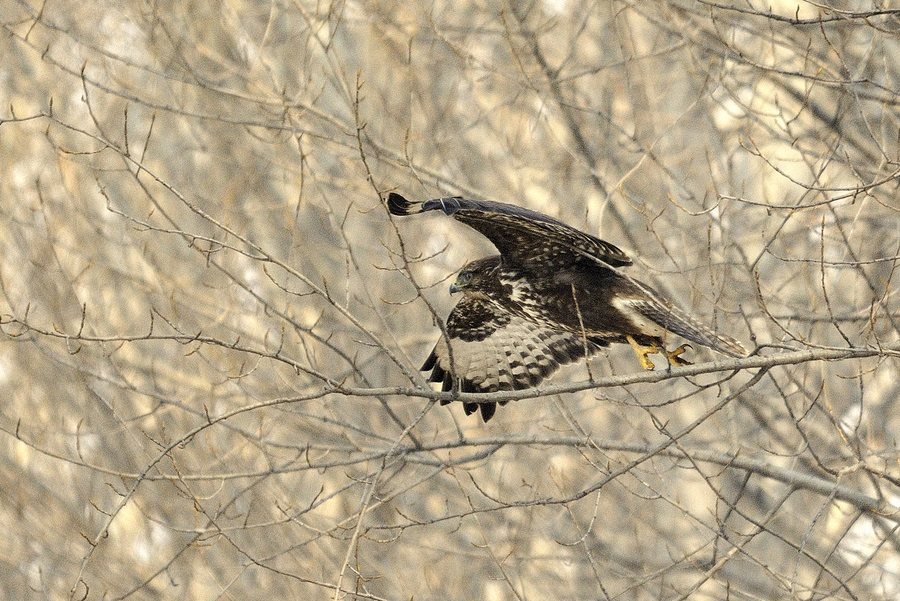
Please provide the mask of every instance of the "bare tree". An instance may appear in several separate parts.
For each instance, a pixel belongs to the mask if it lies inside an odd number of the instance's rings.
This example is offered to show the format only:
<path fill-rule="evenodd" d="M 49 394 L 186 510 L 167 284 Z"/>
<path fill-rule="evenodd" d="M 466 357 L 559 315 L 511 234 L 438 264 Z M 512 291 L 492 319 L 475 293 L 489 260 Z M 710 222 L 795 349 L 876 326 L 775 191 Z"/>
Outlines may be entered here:
<path fill-rule="evenodd" d="M 6 533 L 0 589 L 4 598 L 643 599 L 895 599 L 900 593 L 900 492 L 897 268 L 900 263 L 900 35 L 900 10 L 882 2 L 631 1 L 437 2 L 346 1 L 58 3 L 35 0 L 1 1 L 0 79 L 0 285 L 2 289 L 0 523 Z M 382 200 L 393 189 L 418 199 L 452 193 L 511 202 L 550 214 L 631 251 L 637 276 L 664 290 L 705 321 L 756 349 L 748 359 L 725 359 L 697 349 L 691 366 L 643 373 L 626 346 L 565 370 L 537 389 L 488 395 L 510 401 L 488 425 L 436 400 L 478 398 L 433 391 L 418 371 L 451 308 L 447 279 L 467 261 L 493 252 L 487 241 L 449 219 L 430 216 L 394 220 Z"/>

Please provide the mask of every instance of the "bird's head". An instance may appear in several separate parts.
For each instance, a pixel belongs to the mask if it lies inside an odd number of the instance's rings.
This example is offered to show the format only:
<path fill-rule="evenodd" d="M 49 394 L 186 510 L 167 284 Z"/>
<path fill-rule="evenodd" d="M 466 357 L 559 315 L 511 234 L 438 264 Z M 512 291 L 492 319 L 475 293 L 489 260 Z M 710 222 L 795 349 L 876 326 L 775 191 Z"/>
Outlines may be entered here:
<path fill-rule="evenodd" d="M 499 288 L 498 273 L 500 265 L 500 255 L 481 259 L 468 263 L 459 273 L 449 290 L 451 294 L 459 292 L 475 296 L 488 297 Z"/>

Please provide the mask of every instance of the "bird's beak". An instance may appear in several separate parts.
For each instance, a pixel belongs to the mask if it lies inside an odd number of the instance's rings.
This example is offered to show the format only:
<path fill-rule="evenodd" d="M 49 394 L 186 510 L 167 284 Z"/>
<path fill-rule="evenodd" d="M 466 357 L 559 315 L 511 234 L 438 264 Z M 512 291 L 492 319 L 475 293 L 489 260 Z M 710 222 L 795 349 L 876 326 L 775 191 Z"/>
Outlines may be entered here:
<path fill-rule="evenodd" d="M 463 289 L 459 286 L 458 286 L 456 282 L 450 285 L 449 290 L 449 291 L 451 295 L 461 291 Z"/>

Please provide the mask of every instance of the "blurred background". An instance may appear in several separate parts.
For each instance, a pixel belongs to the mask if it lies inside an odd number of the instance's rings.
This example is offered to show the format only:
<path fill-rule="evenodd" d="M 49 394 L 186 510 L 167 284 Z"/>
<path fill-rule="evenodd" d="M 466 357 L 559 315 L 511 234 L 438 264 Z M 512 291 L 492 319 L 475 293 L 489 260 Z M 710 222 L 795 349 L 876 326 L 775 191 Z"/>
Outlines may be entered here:
<path fill-rule="evenodd" d="M 686 1 L 395 2 L 391 1 L 55 2 L 0 0 L 0 341 L 0 525 L 3 531 L 0 596 L 9 599 L 717 599 L 896 599 L 900 593 L 898 304 L 900 129 L 900 9 L 888 2 Z M 487 240 L 440 214 L 391 219 L 381 199 L 391 190 L 417 200 L 451 194 L 505 201 L 541 211 L 626 249 L 636 258 L 630 273 L 664 291 L 699 318 L 765 356 L 805 349 L 804 361 L 531 398 L 508 404 L 488 423 L 430 402 L 418 370 L 450 309 L 449 280 L 464 263 L 494 252 Z M 590 363 L 595 380 L 641 371 L 630 348 L 614 347 Z M 553 385 L 588 380 L 586 367 L 578 364 L 556 374 Z M 722 358 L 696 348 L 690 358 L 699 363 Z"/>

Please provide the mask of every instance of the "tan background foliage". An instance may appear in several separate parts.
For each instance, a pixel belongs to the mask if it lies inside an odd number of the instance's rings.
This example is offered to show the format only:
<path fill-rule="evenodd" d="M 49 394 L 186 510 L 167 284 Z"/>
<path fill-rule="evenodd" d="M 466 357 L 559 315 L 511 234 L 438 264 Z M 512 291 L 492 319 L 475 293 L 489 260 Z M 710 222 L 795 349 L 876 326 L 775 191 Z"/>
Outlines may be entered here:
<path fill-rule="evenodd" d="M 4 536 L 0 583 L 2 598 L 145 599 L 895 599 L 900 594 L 898 348 L 899 9 L 870 2 L 581 2 L 393 2 L 389 1 L 51 2 L 1 0 L 0 5 L 0 314 L 0 523 Z M 460 225 L 436 215 L 391 219 L 380 198 L 393 189 L 415 199 L 454 194 L 505 201 L 542 211 L 632 251 L 637 276 L 666 291 L 699 317 L 759 352 L 738 362 L 695 348 L 693 371 L 641 373 L 627 346 L 569 368 L 482 424 L 455 404 L 440 408 L 417 372 L 452 304 L 447 279 L 467 261 L 493 252 L 489 243 Z"/>

